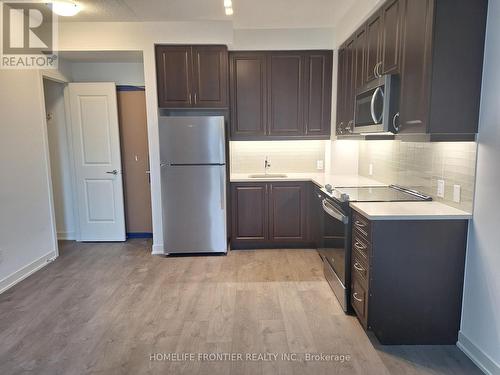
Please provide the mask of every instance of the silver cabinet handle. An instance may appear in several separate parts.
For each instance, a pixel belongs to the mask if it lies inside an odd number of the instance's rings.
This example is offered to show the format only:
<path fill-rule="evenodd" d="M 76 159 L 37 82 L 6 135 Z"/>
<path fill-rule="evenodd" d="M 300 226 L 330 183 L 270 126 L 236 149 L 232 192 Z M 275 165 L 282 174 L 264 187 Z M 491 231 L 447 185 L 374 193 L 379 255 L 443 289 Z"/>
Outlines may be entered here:
<path fill-rule="evenodd" d="M 341 122 L 338 127 L 339 133 L 342 134 L 343 134 L 343 128 L 342 130 L 343 124 L 343 122 Z"/>
<path fill-rule="evenodd" d="M 196 105 L 197 101 L 197 93 L 194 93 L 194 102 Z"/>
<path fill-rule="evenodd" d="M 377 71 L 378 62 L 374 67 L 373 69 L 374 77 L 377 78 L 378 78 Z"/>
<path fill-rule="evenodd" d="M 111 171 L 107 171 L 106 173 L 108 174 L 117 175 L 118 173 L 119 172 L 115 169 Z"/>
<path fill-rule="evenodd" d="M 382 119 L 383 113 L 378 119 L 375 111 L 375 101 L 378 94 L 381 93 L 382 97 L 384 95 L 382 90 L 381 87 L 377 87 L 372 96 L 370 105 L 371 115 L 373 120 L 375 124 L 379 124 Z"/>
<path fill-rule="evenodd" d="M 352 120 L 348 122 L 348 124 L 345 129 L 349 132 L 352 133 L 353 129 L 352 128 L 353 122 Z"/>
<path fill-rule="evenodd" d="M 400 117 L 400 113 L 399 112 L 395 114 L 392 121 L 393 127 L 396 132 L 399 132 L 400 128 L 400 124 L 398 127 L 396 124 L 396 120 Z"/>
<path fill-rule="evenodd" d="M 189 93 L 189 104 L 192 104 L 192 95 L 193 94 Z"/>
<path fill-rule="evenodd" d="M 363 299 L 358 298 L 357 296 L 357 292 L 355 292 L 354 294 L 353 292 L 353 297 L 355 300 L 359 302 L 363 302 Z"/>
<path fill-rule="evenodd" d="M 376 67 L 376 71 L 379 79 L 380 78 L 382 77 L 382 74 L 379 69 L 380 68 L 382 67 L 382 62 L 378 62 L 380 63 L 377 63 Z"/>
<path fill-rule="evenodd" d="M 360 266 L 359 263 L 355 262 L 353 266 L 357 271 L 363 272 L 366 270 Z"/>
<path fill-rule="evenodd" d="M 359 227 L 363 228 L 367 226 L 363 223 L 357 220 L 353 223 L 358 227 Z"/>
<path fill-rule="evenodd" d="M 363 251 L 367 248 L 363 246 L 357 241 L 354 244 L 355 248 L 359 250 Z"/>

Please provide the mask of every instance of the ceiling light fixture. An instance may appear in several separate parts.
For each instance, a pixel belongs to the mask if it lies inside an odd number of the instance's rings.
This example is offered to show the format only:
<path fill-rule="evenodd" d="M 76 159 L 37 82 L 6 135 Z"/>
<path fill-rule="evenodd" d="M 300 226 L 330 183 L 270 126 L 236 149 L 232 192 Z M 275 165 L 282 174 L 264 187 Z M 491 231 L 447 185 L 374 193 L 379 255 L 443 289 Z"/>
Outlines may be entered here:
<path fill-rule="evenodd" d="M 81 11 L 81 6 L 75 3 L 66 1 L 56 1 L 51 3 L 53 12 L 60 16 L 69 17 L 74 16 Z"/>
<path fill-rule="evenodd" d="M 225 9 L 225 14 L 228 16 L 233 15 L 233 9 L 230 7 L 226 8 Z"/>

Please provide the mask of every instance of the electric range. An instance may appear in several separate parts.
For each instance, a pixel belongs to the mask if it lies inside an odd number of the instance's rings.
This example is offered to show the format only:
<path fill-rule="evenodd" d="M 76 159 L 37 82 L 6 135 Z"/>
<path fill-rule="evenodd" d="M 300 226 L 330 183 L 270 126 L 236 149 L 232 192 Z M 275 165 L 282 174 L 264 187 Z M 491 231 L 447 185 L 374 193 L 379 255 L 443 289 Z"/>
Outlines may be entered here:
<path fill-rule="evenodd" d="M 351 292 L 351 261 L 352 239 L 352 212 L 349 202 L 396 202 L 429 201 L 433 199 L 417 191 L 404 188 L 396 185 L 359 187 L 334 187 L 326 185 L 317 198 L 322 210 L 321 231 L 318 247 L 318 251 L 323 260 L 325 276 L 345 312 L 352 312 L 350 304 Z"/>

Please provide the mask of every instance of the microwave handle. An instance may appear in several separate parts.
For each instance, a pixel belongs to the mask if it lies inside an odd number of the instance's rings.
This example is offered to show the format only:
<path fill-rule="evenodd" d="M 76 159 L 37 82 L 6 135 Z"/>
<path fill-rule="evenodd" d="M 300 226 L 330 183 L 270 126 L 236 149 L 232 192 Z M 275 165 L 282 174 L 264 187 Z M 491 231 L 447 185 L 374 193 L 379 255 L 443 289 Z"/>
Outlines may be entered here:
<path fill-rule="evenodd" d="M 375 101 L 377 96 L 379 92 L 383 95 L 383 92 L 381 88 L 379 87 L 377 87 L 377 88 L 374 92 L 371 99 L 371 105 L 370 110 L 371 108 L 371 114 L 374 124 L 376 124 L 380 123 L 381 119 L 382 118 L 377 118 L 377 116 L 375 112 Z"/>

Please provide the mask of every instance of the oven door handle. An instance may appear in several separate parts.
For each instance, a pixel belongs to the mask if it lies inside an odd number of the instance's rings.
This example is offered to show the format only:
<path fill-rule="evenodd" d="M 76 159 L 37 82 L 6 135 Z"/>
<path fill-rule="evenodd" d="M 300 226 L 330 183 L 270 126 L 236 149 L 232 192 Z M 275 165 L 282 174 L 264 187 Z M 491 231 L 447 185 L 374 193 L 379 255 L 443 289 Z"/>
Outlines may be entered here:
<path fill-rule="evenodd" d="M 349 218 L 333 206 L 325 199 L 322 202 L 323 210 L 329 215 L 345 224 L 349 224 Z"/>
<path fill-rule="evenodd" d="M 381 88 L 382 87 L 377 87 L 372 96 L 370 106 L 371 114 L 374 124 L 379 124 L 382 120 L 383 113 L 379 118 L 377 118 L 377 114 L 375 112 L 375 101 L 378 94 L 381 93 L 382 97 L 384 96 L 383 92 Z"/>

